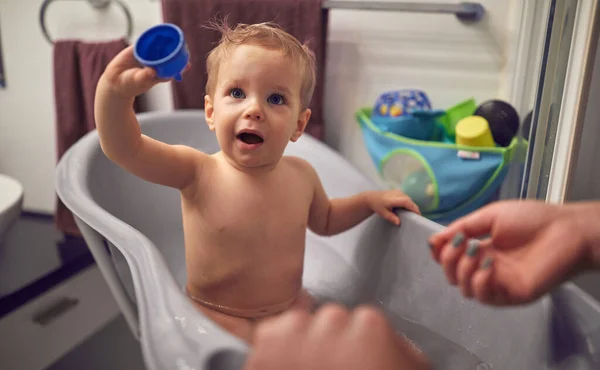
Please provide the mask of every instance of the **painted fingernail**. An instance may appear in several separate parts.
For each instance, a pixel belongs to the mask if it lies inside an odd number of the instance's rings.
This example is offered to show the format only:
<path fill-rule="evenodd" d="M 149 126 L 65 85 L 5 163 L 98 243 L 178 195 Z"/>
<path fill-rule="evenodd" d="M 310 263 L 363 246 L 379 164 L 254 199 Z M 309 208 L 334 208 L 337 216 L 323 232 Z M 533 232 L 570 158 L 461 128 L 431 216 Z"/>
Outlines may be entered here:
<path fill-rule="evenodd" d="M 489 256 L 485 258 L 482 263 L 481 268 L 482 269 L 484 270 L 489 268 L 491 265 L 493 261 L 492 257 Z"/>
<path fill-rule="evenodd" d="M 466 254 L 470 257 L 472 257 L 476 255 L 479 249 L 480 241 L 475 239 L 468 240 Z"/>
<path fill-rule="evenodd" d="M 463 233 L 461 231 L 454 236 L 452 241 L 452 245 L 454 248 L 458 248 L 464 241 L 465 237 Z"/>
<path fill-rule="evenodd" d="M 434 248 L 433 244 L 429 241 L 428 240 L 427 244 L 430 250 L 433 250 Z"/>

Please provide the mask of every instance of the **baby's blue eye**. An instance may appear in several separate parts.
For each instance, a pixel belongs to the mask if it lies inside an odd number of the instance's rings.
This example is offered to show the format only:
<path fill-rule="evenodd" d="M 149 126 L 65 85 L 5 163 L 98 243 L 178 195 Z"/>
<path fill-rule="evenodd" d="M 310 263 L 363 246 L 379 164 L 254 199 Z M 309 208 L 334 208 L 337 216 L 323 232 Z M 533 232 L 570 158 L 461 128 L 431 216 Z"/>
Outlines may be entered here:
<path fill-rule="evenodd" d="M 270 96 L 269 95 L 268 101 L 269 103 L 277 105 L 280 105 L 285 103 L 285 100 L 283 96 L 279 94 L 274 94 Z"/>
<path fill-rule="evenodd" d="M 245 97 L 245 95 L 243 91 L 241 89 L 237 88 L 232 88 L 229 94 L 229 95 L 234 98 L 237 99 L 241 99 Z"/>

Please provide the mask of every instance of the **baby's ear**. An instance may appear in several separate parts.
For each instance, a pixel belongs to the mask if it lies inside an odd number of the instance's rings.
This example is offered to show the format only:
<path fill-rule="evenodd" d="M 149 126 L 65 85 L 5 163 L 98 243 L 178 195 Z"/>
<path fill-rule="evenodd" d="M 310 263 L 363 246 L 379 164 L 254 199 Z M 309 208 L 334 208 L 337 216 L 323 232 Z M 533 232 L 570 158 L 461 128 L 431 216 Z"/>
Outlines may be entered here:
<path fill-rule="evenodd" d="M 300 137 L 303 133 L 310 118 L 311 114 L 311 110 L 307 108 L 303 111 L 300 114 L 297 121 L 296 128 L 290 139 L 292 142 L 296 142 Z"/>
<path fill-rule="evenodd" d="M 208 126 L 211 131 L 214 131 L 214 121 L 213 117 L 214 113 L 214 109 L 211 97 L 209 95 L 205 95 L 205 105 L 204 109 L 205 113 L 205 119 Z"/>

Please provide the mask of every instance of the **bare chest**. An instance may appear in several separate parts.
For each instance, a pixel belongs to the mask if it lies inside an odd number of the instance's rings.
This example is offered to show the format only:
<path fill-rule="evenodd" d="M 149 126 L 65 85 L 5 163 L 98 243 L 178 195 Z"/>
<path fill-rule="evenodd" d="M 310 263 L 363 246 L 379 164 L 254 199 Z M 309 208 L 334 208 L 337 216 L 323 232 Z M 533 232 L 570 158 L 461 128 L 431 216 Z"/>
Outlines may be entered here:
<path fill-rule="evenodd" d="M 225 173 L 218 173 L 213 176 L 211 181 L 203 186 L 204 191 L 197 198 L 195 203 L 203 232 L 214 243 L 229 245 L 259 244 L 275 244 L 280 245 L 284 241 L 304 239 L 312 195 L 312 190 L 310 186 L 294 176 L 280 175 L 258 181 Z"/>

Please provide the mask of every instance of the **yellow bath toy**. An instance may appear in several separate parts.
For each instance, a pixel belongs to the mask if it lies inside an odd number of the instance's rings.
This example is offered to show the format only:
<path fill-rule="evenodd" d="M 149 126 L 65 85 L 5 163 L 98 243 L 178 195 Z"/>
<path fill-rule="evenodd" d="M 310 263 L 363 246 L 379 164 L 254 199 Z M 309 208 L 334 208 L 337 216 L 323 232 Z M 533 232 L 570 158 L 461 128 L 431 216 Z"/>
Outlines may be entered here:
<path fill-rule="evenodd" d="M 384 116 L 386 115 L 388 110 L 388 106 L 386 104 L 382 104 L 380 107 L 380 113 L 383 117 Z"/>
<path fill-rule="evenodd" d="M 393 105 L 390 111 L 390 115 L 393 117 L 396 117 L 402 115 L 402 107 L 398 105 Z"/>
<path fill-rule="evenodd" d="M 471 116 L 461 119 L 456 126 L 456 143 L 460 145 L 478 147 L 494 147 L 495 145 L 488 122 L 485 118 L 478 116 Z"/>

